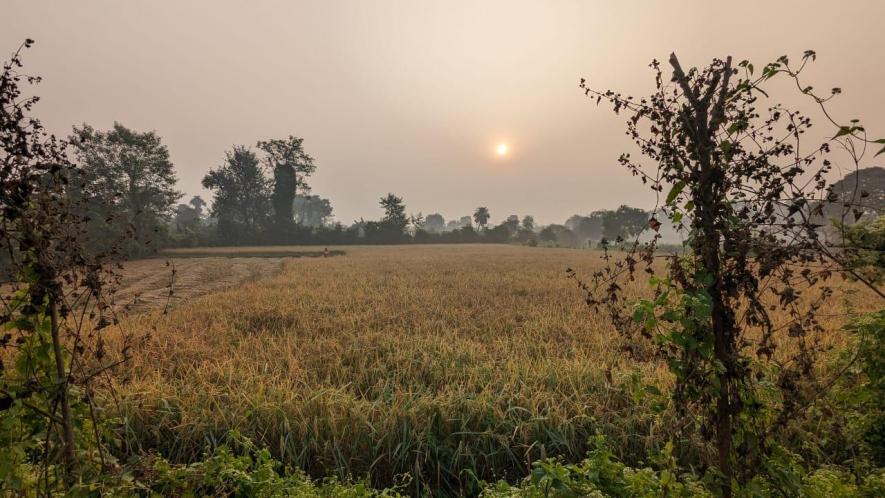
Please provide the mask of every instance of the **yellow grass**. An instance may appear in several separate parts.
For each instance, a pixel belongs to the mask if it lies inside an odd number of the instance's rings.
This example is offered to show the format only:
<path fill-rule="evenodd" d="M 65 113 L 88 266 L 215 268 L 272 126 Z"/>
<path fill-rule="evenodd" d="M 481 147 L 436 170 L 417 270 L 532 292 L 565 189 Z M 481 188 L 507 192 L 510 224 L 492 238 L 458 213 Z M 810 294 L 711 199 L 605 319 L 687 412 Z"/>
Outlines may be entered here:
<path fill-rule="evenodd" d="M 370 476 L 378 486 L 407 481 L 416 493 L 425 485 L 449 491 L 470 490 L 476 476 L 487 479 L 523 476 L 534 459 L 558 453 L 575 458 L 584 454 L 587 438 L 598 430 L 606 432 L 624 457 L 641 455 L 658 441 L 667 424 L 649 411 L 640 387 L 632 388 L 631 373 L 640 372 L 647 380 L 664 386 L 669 379 L 661 365 L 630 363 L 620 351 L 620 340 L 605 316 L 592 313 L 583 302 L 583 294 L 564 274 L 568 266 L 587 276 L 602 265 L 598 253 L 578 250 L 476 245 L 462 246 L 346 247 L 344 257 L 286 259 L 279 274 L 180 303 L 168 316 L 155 313 L 132 316 L 123 325 L 131 330 L 154 328 L 150 342 L 119 377 L 118 398 L 129 432 L 126 439 L 180 460 L 191 460 L 234 428 L 270 449 L 289 464 L 302 467 L 315 475 Z M 824 340 L 837 347 L 845 344 L 836 316 L 822 321 L 830 331 Z M 834 299 L 821 314 L 842 314 L 841 301 Z M 635 284 L 628 292 L 636 296 L 646 284 Z M 301 248 L 274 248 L 275 253 Z"/>

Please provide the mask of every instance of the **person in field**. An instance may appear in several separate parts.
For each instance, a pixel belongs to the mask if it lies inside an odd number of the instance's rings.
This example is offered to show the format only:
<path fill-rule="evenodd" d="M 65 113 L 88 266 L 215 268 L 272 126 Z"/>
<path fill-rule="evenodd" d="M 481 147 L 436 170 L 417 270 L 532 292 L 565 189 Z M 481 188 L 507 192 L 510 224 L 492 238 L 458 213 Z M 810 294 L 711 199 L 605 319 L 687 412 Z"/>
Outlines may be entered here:
<path fill-rule="evenodd" d="M 323 251 L 323 257 L 325 258 L 329 257 L 330 253 L 329 249 L 326 246 Z"/>

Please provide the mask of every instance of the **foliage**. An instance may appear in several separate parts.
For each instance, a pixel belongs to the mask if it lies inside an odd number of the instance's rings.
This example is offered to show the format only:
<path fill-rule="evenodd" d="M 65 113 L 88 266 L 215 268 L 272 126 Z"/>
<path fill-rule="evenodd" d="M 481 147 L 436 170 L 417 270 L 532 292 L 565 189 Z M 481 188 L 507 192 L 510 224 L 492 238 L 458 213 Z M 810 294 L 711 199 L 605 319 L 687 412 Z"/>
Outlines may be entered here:
<path fill-rule="evenodd" d="M 106 270 L 107 261 L 119 258 L 118 241 L 110 240 L 104 252 L 85 248 L 90 235 L 88 213 L 91 209 L 110 210 L 108 206 L 96 206 L 95 198 L 71 195 L 71 190 L 85 193 L 87 174 L 68 160 L 65 143 L 46 133 L 39 120 L 29 115 L 38 98 L 22 96 L 20 82 L 37 83 L 39 78 L 21 75 L 20 48 L 4 66 L 0 81 L 0 250 L 6 257 L 3 266 L 4 281 L 0 289 L 2 339 L 0 349 L 0 492 L 20 495 L 25 488 L 36 489 L 41 496 L 72 488 L 82 480 L 92 480 L 114 461 L 106 452 L 93 398 L 95 382 L 116 365 L 128 359 L 131 337 L 124 334 L 113 359 L 108 358 L 112 349 L 105 344 L 102 331 L 112 320 L 106 287 L 115 277 Z M 147 142 L 160 164 L 129 164 L 130 180 L 144 173 L 141 168 L 157 168 L 154 172 L 160 180 L 169 178 L 162 150 L 154 136 L 133 134 L 120 127 L 106 136 L 89 131 L 87 135 L 114 150 L 111 156 L 135 160 L 123 144 Z M 152 188 L 142 183 L 130 191 L 125 210 L 141 204 L 140 196 Z M 22 47 L 29 47 L 33 42 L 28 39 Z"/>
<path fill-rule="evenodd" d="M 259 449 L 248 440 L 234 432 L 228 435 L 225 443 L 217 447 L 203 458 L 193 463 L 184 465 L 173 464 L 160 457 L 144 457 L 129 467 L 120 483 L 104 492 L 116 496 L 141 496 L 148 492 L 155 496 L 221 496 L 331 498 L 393 498 L 401 495 L 392 490 L 376 491 L 361 483 L 350 484 L 327 478 L 321 483 L 313 482 L 301 472 L 286 468 L 271 456 L 267 449 Z"/>
<path fill-rule="evenodd" d="M 326 225 L 332 216 L 333 209 L 330 201 L 317 195 L 308 195 L 300 194 L 295 196 L 293 203 L 294 220 L 296 224 L 308 227 L 320 227 Z"/>
<path fill-rule="evenodd" d="M 509 215 L 499 226 L 506 230 L 508 238 L 515 235 L 519 229 L 520 225 L 520 221 L 518 215 Z"/>
<path fill-rule="evenodd" d="M 875 285 L 881 285 L 885 280 L 885 214 L 871 220 L 851 225 L 835 220 L 833 221 L 842 237 L 842 247 L 846 264 L 853 268 L 859 277 L 850 274 L 849 277 L 860 278 Z"/>
<path fill-rule="evenodd" d="M 269 198 L 271 187 L 270 182 L 266 179 L 256 154 L 247 148 L 236 145 L 231 152 L 227 152 L 224 164 L 209 172 L 202 181 L 204 187 L 214 191 L 212 213 L 217 219 L 217 230 L 220 241 L 229 244 L 244 240 L 254 239 L 262 228 L 267 225 L 270 205 Z"/>
<path fill-rule="evenodd" d="M 549 225 L 540 231 L 539 236 L 539 240 L 551 243 L 559 246 L 570 247 L 575 247 L 579 244 L 577 238 L 572 230 L 562 225 Z"/>
<path fill-rule="evenodd" d="M 856 352 L 843 360 L 846 375 L 841 381 L 840 388 L 834 395 L 834 409 L 844 413 L 847 420 L 846 438 L 852 446 L 859 447 L 854 456 L 859 467 L 865 459 L 870 461 L 869 466 L 885 467 L 885 309 L 876 312 L 863 314 L 856 317 L 849 323 L 848 330 L 854 335 Z"/>
<path fill-rule="evenodd" d="M 630 339 L 629 351 L 635 356 L 662 360 L 677 379 L 672 395 L 679 429 L 686 434 L 701 433 L 711 445 L 700 463 L 718 476 L 719 491 L 726 497 L 757 476 L 773 472 L 764 465 L 776 447 L 771 435 L 813 403 L 828 383 L 813 368 L 822 352 L 818 309 L 833 292 L 824 282 L 837 271 L 846 271 L 869 284 L 824 243 L 812 216 L 820 213 L 828 194 L 825 176 L 833 167 L 827 156 L 833 147 L 841 147 L 857 166 L 864 150 L 852 142 L 868 142 L 860 124 L 840 125 L 831 120 L 838 132 L 822 144 L 807 151 L 801 139 L 812 119 L 778 104 L 759 110 L 760 97 L 769 97 L 762 87 L 771 78 L 783 74 L 821 108 L 828 102 L 800 83 L 800 73 L 816 54 L 808 51 L 797 69 L 785 56 L 766 66 L 758 77 L 747 60 L 734 67 L 731 57 L 684 71 L 675 55 L 671 53 L 672 78 L 666 78 L 658 61 L 652 63 L 657 88 L 650 97 L 637 100 L 612 91 L 599 92 L 580 82 L 588 97 L 611 102 L 615 112 L 628 111 L 627 131 L 643 154 L 655 163 L 655 171 L 648 172 L 628 154 L 622 154 L 619 162 L 656 192 L 668 194 L 647 224 L 655 233 L 662 226 L 656 215 L 667 216 L 676 227 L 687 232 L 687 253 L 669 258 L 665 277 L 652 277 L 655 298 L 635 300 L 635 307 L 624 306 L 622 282 L 634 279 L 641 266 L 651 276 L 659 272 L 653 258 L 659 234 L 648 244 L 638 245 L 622 260 L 604 256 L 611 265 L 593 275 L 591 284 L 581 283 L 590 305 L 608 310 L 618 330 Z M 775 332 L 784 328 L 790 337 L 775 339 Z M 788 318 L 779 322 L 775 310 Z"/>
<path fill-rule="evenodd" d="M 432 233 L 440 233 L 445 230 L 446 224 L 445 220 L 442 215 L 437 213 L 433 213 L 428 215 L 425 220 L 424 228 L 427 232 Z"/>
<path fill-rule="evenodd" d="M 483 231 L 486 227 L 490 218 L 490 213 L 487 207 L 481 206 L 476 208 L 473 215 L 473 219 L 480 228 Z"/>
<path fill-rule="evenodd" d="M 384 211 L 384 215 L 378 223 L 370 222 L 366 228 L 366 240 L 372 243 L 397 243 L 405 241 L 407 235 L 406 230 L 409 224 L 409 219 L 405 211 L 405 205 L 401 199 L 390 192 L 387 196 L 380 199 L 380 204 Z"/>
<path fill-rule="evenodd" d="M 610 241 L 628 238 L 639 234 L 642 230 L 646 228 L 649 220 L 649 213 L 637 208 L 633 208 L 622 204 L 617 210 L 611 211 L 606 210 L 601 212 L 602 237 Z"/>
<path fill-rule="evenodd" d="M 113 129 L 106 132 L 99 131 L 88 125 L 74 128 L 70 141 L 76 159 L 80 166 L 77 172 L 83 178 L 71 179 L 71 191 L 88 218 L 89 242 L 94 250 L 106 250 L 113 241 L 127 239 L 123 250 L 126 255 L 143 255 L 157 250 L 165 241 L 165 229 L 175 202 L 182 194 L 175 189 L 176 178 L 167 147 L 161 143 L 160 137 L 154 131 L 141 133 L 115 122 Z"/>
<path fill-rule="evenodd" d="M 530 215 L 527 215 L 523 217 L 522 222 L 522 228 L 529 231 L 533 231 L 535 228 L 535 222 L 534 217 Z"/>
<path fill-rule="evenodd" d="M 313 158 L 306 153 L 303 148 L 303 139 L 289 135 L 288 139 L 275 139 L 267 141 L 259 141 L 257 146 L 265 154 L 263 160 L 267 168 L 273 173 L 273 187 L 269 202 L 273 208 L 273 230 L 279 240 L 284 241 L 294 222 L 293 205 L 296 195 L 300 189 L 302 193 L 309 192 L 309 187 L 306 182 L 306 177 L 310 176 L 316 169 Z"/>
<path fill-rule="evenodd" d="M 591 442 L 591 448 L 585 460 L 576 464 L 564 464 L 559 460 L 549 459 L 536 462 L 530 475 L 518 488 L 503 482 L 487 489 L 481 496 L 489 498 L 548 498 L 610 497 L 615 498 L 645 497 L 649 498 L 666 497 L 714 497 L 692 474 L 681 474 L 672 453 L 672 446 L 668 445 L 658 454 L 653 457 L 654 467 L 632 468 L 621 462 L 607 447 L 604 436 L 596 435 Z"/>

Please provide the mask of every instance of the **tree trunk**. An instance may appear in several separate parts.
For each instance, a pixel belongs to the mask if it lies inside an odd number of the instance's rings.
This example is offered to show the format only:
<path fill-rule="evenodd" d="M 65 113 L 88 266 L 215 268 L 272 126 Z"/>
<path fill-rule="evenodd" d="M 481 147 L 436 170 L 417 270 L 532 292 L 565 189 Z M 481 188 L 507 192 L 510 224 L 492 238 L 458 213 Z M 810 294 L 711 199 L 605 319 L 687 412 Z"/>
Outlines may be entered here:
<path fill-rule="evenodd" d="M 70 487 L 75 481 L 75 458 L 74 451 L 75 447 L 71 412 L 68 396 L 68 379 L 65 367 L 60 336 L 58 307 L 55 296 L 50 294 L 49 301 L 51 328 L 51 337 L 56 369 L 57 385 L 56 396 L 62 412 L 62 430 L 64 477 L 66 486 Z"/>
<path fill-rule="evenodd" d="M 715 129 L 721 121 L 731 68 L 731 58 L 729 57 L 720 75 L 712 80 L 704 98 L 692 88 L 675 55 L 671 53 L 670 62 L 674 69 L 674 78 L 682 88 L 691 105 L 683 109 L 682 116 L 690 132 L 694 151 L 697 155 L 697 185 L 693 199 L 696 211 L 698 232 L 694 247 L 698 260 L 711 279 L 705 288 L 711 300 L 711 311 L 710 324 L 714 342 L 714 355 L 716 360 L 722 363 L 725 371 L 719 375 L 719 391 L 716 397 L 716 412 L 712 422 L 715 427 L 718 467 L 724 478 L 721 489 L 723 498 L 732 497 L 732 482 L 735 475 L 733 463 L 733 423 L 738 407 L 732 400 L 733 385 L 737 376 L 734 344 L 735 324 L 724 295 L 720 248 L 723 232 L 717 221 L 724 214 L 720 211 L 725 201 L 722 191 L 725 165 L 714 162 L 713 157 Z M 719 87 L 719 101 L 711 105 L 717 86 Z"/>
<path fill-rule="evenodd" d="M 730 319 L 721 284 L 720 233 L 716 226 L 716 202 L 714 193 L 716 190 L 715 171 L 703 171 L 701 192 L 705 193 L 696 200 L 696 205 L 704 207 L 698 209 L 701 231 L 698 235 L 697 251 L 704 269 L 711 279 L 705 290 L 711 298 L 711 312 L 710 323 L 714 344 L 714 356 L 724 367 L 726 371 L 718 376 L 720 381 L 719 390 L 716 400 L 716 413 L 713 422 L 716 433 L 718 469 L 725 478 L 722 488 L 722 496 L 728 498 L 732 496 L 731 484 L 734 474 L 732 458 L 733 448 L 733 413 L 735 408 L 731 400 L 732 382 L 735 377 L 732 338 L 733 324 Z"/>

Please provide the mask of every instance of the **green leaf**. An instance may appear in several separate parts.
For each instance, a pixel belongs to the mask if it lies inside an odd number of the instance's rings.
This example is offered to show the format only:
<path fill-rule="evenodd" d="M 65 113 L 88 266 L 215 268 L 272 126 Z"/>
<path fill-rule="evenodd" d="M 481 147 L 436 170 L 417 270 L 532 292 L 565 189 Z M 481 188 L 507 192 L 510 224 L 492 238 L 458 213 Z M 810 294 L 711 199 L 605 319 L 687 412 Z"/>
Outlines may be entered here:
<path fill-rule="evenodd" d="M 666 200 L 666 204 L 672 204 L 673 202 L 680 193 L 685 188 L 686 184 L 684 181 L 680 181 L 674 184 L 667 196 Z"/>
<path fill-rule="evenodd" d="M 842 126 L 841 126 L 839 131 L 834 137 L 834 138 L 838 138 L 842 136 L 848 135 L 852 133 L 853 129 L 852 127 Z"/>

